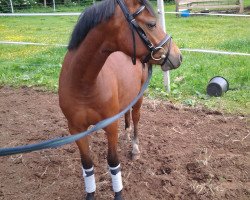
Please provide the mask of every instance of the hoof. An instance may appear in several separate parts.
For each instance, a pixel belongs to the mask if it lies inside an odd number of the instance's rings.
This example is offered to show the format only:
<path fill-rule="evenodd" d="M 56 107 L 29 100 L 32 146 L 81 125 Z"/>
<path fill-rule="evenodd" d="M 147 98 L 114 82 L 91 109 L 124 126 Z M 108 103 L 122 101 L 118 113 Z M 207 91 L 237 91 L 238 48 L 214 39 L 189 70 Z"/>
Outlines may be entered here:
<path fill-rule="evenodd" d="M 139 160 L 140 156 L 140 154 L 132 154 L 132 160 L 134 161 Z"/>
<path fill-rule="evenodd" d="M 87 193 L 86 198 L 86 200 L 94 200 L 95 199 L 94 196 L 94 192 L 92 193 Z"/>
<path fill-rule="evenodd" d="M 122 196 L 122 192 L 120 191 L 121 192 L 116 192 L 115 195 L 114 200 L 123 200 Z"/>

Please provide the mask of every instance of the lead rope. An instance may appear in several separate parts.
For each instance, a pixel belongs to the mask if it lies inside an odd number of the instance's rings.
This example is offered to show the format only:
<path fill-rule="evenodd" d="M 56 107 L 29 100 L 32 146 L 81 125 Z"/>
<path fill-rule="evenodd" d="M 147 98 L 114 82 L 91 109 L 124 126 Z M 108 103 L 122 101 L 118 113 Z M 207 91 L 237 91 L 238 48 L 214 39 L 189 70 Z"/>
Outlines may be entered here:
<path fill-rule="evenodd" d="M 30 144 L 22 146 L 11 147 L 5 148 L 0 148 L 0 157 L 3 156 L 11 155 L 21 153 L 25 153 L 33 151 L 45 149 L 58 147 L 63 145 L 71 143 L 82 138 L 107 126 L 117 120 L 130 110 L 143 95 L 144 92 L 147 88 L 150 82 L 150 80 L 152 76 L 152 65 L 148 65 L 148 76 L 139 93 L 134 99 L 124 110 L 117 114 L 109 118 L 103 120 L 99 122 L 90 129 L 86 131 L 73 135 L 62 137 L 49 140 L 34 144 Z"/>

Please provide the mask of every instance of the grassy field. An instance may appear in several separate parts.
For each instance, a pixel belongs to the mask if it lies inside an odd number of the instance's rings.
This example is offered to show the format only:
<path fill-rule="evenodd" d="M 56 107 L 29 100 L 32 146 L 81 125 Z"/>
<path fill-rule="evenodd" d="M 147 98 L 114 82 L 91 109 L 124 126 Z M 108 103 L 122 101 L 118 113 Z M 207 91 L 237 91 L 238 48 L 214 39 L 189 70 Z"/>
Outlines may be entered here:
<path fill-rule="evenodd" d="M 182 66 L 178 69 L 171 72 L 172 90 L 171 94 L 167 94 L 164 89 L 162 83 L 162 73 L 159 67 L 155 68 L 153 78 L 147 95 L 152 98 L 161 98 L 170 100 L 176 103 L 182 103 L 189 106 L 194 106 L 201 105 L 211 109 L 222 110 L 226 112 L 235 113 L 249 114 L 250 84 L 250 56 L 237 56 L 219 55 L 199 53 L 183 52 L 184 60 Z M 250 53 L 250 18 L 216 17 L 204 17 L 206 16 L 183 18 L 177 18 L 173 15 L 166 15 L 167 30 L 173 37 L 174 41 L 178 44 L 180 48 L 197 48 L 229 51 L 236 52 Z M 0 44 L 0 85 L 10 85 L 18 87 L 23 85 L 30 86 L 38 86 L 50 90 L 56 91 L 58 86 L 58 76 L 66 49 L 65 48 L 49 46 L 26 46 L 6 45 Z M 78 17 L 2 17 L 0 20 L 0 41 L 20 41 L 35 42 L 53 44 L 67 44 L 70 34 Z M 219 98 L 211 98 L 206 95 L 206 87 L 208 82 L 212 77 L 219 75 L 224 77 L 230 82 L 230 87 L 236 90 L 229 90 L 226 94 Z M 168 5 L 166 9 L 174 9 L 173 5 Z"/>

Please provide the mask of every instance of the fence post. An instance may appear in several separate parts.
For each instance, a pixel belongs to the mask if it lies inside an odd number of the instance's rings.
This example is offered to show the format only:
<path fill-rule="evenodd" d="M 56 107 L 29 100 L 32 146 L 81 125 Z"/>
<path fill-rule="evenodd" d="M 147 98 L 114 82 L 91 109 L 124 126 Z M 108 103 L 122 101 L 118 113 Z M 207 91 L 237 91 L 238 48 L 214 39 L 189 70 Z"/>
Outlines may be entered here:
<path fill-rule="evenodd" d="M 55 0 L 53 0 L 53 11 L 55 12 L 56 11 L 55 6 Z"/>
<path fill-rule="evenodd" d="M 239 0 L 240 6 L 240 8 L 239 13 L 243 13 L 244 11 L 244 0 Z"/>
<path fill-rule="evenodd" d="M 164 4 L 163 0 L 157 0 L 158 13 L 161 25 L 164 31 L 166 32 L 165 19 Z M 163 72 L 163 76 L 164 86 L 168 93 L 170 93 L 170 75 L 169 71 L 165 71 L 167 72 Z"/>
<path fill-rule="evenodd" d="M 181 0 L 175 0 L 176 9 L 174 10 L 177 12 L 179 12 L 179 1 Z M 180 14 L 176 13 L 176 17 L 179 17 L 179 15 Z"/>
<path fill-rule="evenodd" d="M 12 0 L 10 0 L 11 12 L 14 13 L 13 5 Z"/>

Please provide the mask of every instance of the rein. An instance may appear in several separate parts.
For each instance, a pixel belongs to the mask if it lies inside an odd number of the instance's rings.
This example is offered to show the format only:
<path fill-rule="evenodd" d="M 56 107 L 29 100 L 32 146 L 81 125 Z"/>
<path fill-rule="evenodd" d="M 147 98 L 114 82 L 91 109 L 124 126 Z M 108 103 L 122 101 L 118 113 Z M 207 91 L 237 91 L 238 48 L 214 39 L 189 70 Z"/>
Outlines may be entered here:
<path fill-rule="evenodd" d="M 150 82 L 150 80 L 152 76 L 152 67 L 150 64 L 148 67 L 148 76 L 140 91 L 133 101 L 122 111 L 119 113 L 109 118 L 103 120 L 99 122 L 90 129 L 86 131 L 78 133 L 78 134 L 68 136 L 49 140 L 34 144 L 32 144 L 21 146 L 6 148 L 0 148 L 0 156 L 4 156 L 22 153 L 24 153 L 45 149 L 50 148 L 54 148 L 67 144 L 71 143 L 82 138 L 107 126 L 117 120 L 130 110 L 143 95 L 144 92 L 147 88 Z"/>

